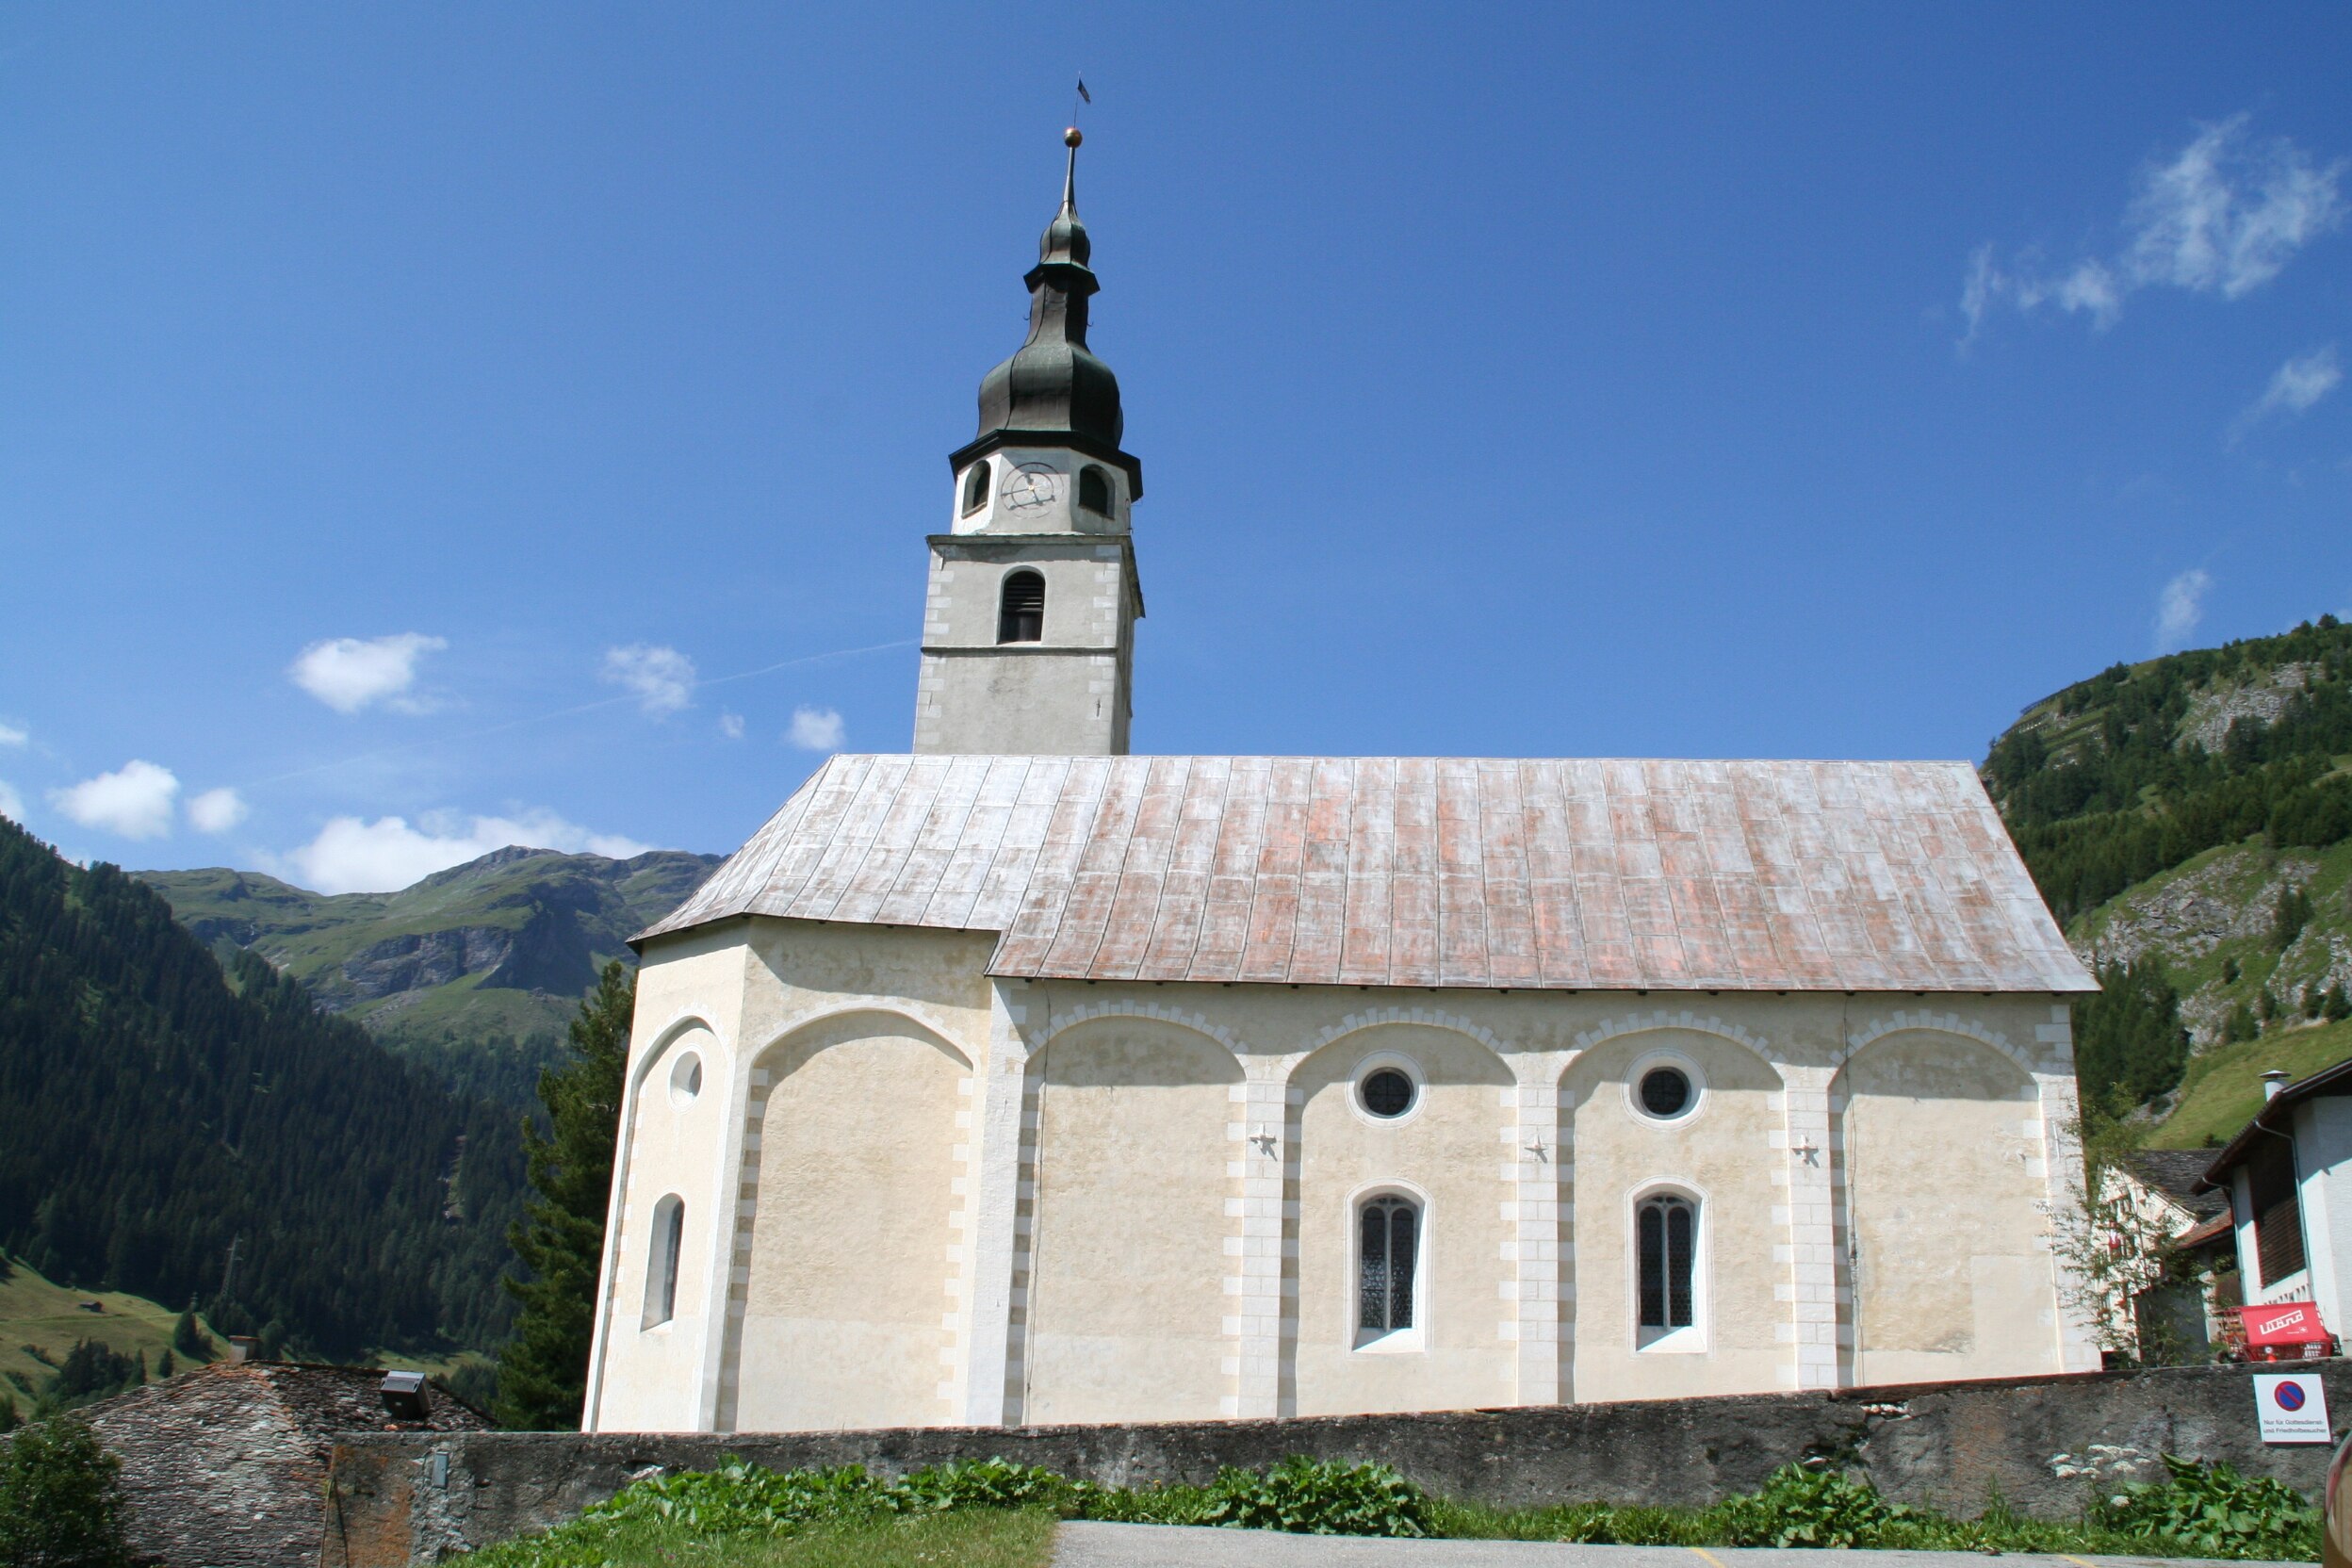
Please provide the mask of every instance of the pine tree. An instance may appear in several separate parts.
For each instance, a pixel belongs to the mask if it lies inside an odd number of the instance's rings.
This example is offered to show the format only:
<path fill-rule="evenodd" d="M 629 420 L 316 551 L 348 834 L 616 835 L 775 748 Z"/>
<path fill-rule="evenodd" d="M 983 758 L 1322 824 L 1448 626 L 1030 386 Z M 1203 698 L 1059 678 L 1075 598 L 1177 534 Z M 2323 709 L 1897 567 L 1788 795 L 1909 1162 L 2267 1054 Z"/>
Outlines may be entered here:
<path fill-rule="evenodd" d="M 172 1348 L 192 1361 L 202 1361 L 208 1358 L 211 1348 L 197 1323 L 192 1304 L 181 1313 L 175 1322 L 171 1342 Z"/>
<path fill-rule="evenodd" d="M 172 1351 L 168 1346 L 160 1354 L 155 1366 L 155 1381 L 167 1381 L 176 1374 L 176 1366 Z"/>
<path fill-rule="evenodd" d="M 538 1089 L 552 1130 L 544 1135 L 527 1122 L 524 1131 L 529 1178 L 538 1196 L 526 1204 L 526 1219 L 512 1226 L 509 1242 L 528 1276 L 505 1282 L 519 1305 L 514 1332 L 498 1357 L 497 1416 L 508 1428 L 577 1430 L 580 1420 L 634 998 L 634 980 L 617 960 L 608 965 L 569 1029 L 570 1063 L 542 1071 Z"/>

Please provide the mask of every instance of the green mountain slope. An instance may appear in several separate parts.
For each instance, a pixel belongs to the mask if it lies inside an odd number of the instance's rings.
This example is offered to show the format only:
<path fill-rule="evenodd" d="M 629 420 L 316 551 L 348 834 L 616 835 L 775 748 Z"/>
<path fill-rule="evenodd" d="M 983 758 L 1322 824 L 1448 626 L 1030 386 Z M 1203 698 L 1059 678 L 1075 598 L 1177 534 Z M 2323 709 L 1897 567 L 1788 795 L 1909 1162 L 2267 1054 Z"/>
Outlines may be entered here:
<path fill-rule="evenodd" d="M 524 1184 L 518 1119 L 509 1108 L 452 1094 L 349 1022 L 320 1014 L 303 988 L 249 952 L 237 951 L 226 970 L 153 890 L 109 865 L 74 868 L 12 824 L 0 820 L 0 1246 L 61 1285 L 184 1302 L 201 1296 L 214 1323 L 237 1332 L 276 1322 L 309 1349 L 345 1358 L 377 1347 L 428 1351 L 496 1343 L 512 1314 L 498 1280 Z"/>
<path fill-rule="evenodd" d="M 219 869 L 136 874 L 169 901 L 177 919 L 223 957 L 249 949 L 303 985 L 321 1007 L 350 1019 L 464 1091 L 528 1104 L 537 1074 L 604 962 L 616 957 L 634 965 L 625 939 L 678 905 L 720 862 L 718 858 L 661 851 L 627 859 L 509 847 L 389 894 L 318 895 L 258 873 Z"/>
<path fill-rule="evenodd" d="M 2077 1010 L 2084 1091 L 2138 1105 L 2158 1144 L 2188 1146 L 2231 1131 L 2261 1100 L 2260 1073 L 2274 1066 L 2299 1075 L 2352 1054 L 2352 1037 L 2334 1025 L 2352 1011 L 2352 629 L 2327 615 L 2288 633 L 2116 667 L 2035 704 L 1991 746 L 1983 773 L 2035 878 L 2081 956 L 2099 970 L 2109 992 Z"/>

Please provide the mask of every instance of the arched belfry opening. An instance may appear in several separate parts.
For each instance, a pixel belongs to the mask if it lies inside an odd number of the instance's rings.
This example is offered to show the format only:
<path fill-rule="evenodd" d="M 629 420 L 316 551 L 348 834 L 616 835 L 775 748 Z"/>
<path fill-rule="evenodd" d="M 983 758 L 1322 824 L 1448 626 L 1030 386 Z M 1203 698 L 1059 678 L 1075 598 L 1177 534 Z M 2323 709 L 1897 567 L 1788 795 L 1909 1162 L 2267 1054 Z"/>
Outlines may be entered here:
<path fill-rule="evenodd" d="M 998 637 L 999 644 L 1041 642 L 1045 603 L 1045 583 L 1041 573 L 1024 568 L 1006 574 L 1002 584 Z"/>

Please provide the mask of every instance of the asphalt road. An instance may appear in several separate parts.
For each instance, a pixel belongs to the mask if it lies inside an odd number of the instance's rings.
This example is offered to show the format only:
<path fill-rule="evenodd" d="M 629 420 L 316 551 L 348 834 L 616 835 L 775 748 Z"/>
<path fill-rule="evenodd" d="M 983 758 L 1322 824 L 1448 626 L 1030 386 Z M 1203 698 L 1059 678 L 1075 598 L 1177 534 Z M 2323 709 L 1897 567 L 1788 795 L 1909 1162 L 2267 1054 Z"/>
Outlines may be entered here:
<path fill-rule="evenodd" d="M 1840 1551 L 1624 1546 L 1443 1540 L 1403 1541 L 1290 1535 L 1268 1531 L 1070 1522 L 1057 1534 L 1053 1568 L 1987 1568 L 1984 1554 L 1962 1552 Z M 2219 1568 L 2190 1560 L 2117 1557 L 2038 1557 L 2017 1554 L 2004 1560 L 2017 1568 Z"/>

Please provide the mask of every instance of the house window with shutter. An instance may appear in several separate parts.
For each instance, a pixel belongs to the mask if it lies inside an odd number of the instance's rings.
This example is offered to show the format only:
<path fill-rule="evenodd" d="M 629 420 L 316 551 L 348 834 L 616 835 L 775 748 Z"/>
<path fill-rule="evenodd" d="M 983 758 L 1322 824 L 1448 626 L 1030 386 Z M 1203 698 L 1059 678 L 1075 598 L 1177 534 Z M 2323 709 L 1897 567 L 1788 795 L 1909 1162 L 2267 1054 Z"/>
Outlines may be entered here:
<path fill-rule="evenodd" d="M 2265 1136 L 2248 1162 L 2249 1193 L 2254 1218 L 2260 1282 L 2265 1288 L 2307 1266 L 2293 1144 L 2281 1138 Z"/>
<path fill-rule="evenodd" d="M 1036 570 L 1022 569 L 1007 574 L 1003 582 L 998 640 L 1000 644 L 1041 642 L 1045 595 L 1043 577 Z"/>

